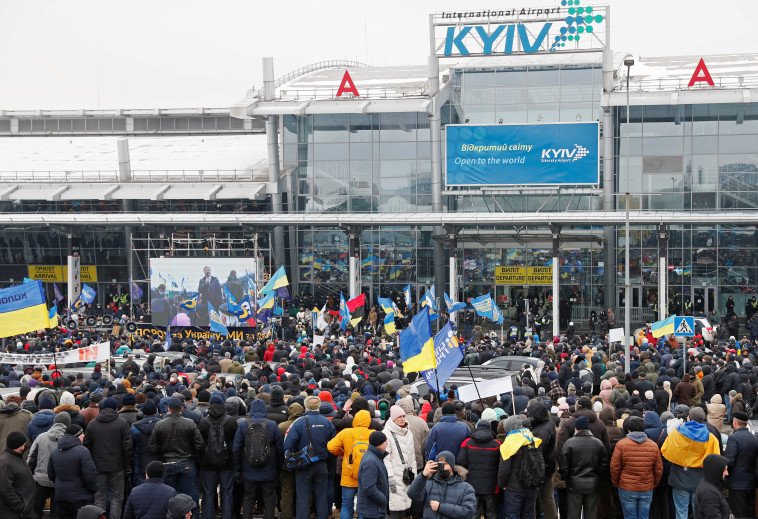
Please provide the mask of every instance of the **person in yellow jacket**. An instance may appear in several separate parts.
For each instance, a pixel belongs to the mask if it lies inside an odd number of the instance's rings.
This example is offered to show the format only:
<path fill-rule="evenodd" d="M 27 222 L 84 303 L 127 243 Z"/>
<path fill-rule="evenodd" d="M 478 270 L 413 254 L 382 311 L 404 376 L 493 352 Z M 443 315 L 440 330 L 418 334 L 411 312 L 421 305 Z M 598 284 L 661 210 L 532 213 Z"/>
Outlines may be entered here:
<path fill-rule="evenodd" d="M 340 519 L 353 519 L 354 511 L 354 502 L 357 494 L 359 465 L 363 455 L 368 448 L 369 443 L 371 416 L 367 410 L 360 410 L 353 419 L 353 427 L 344 429 L 326 444 L 328 449 L 334 456 L 343 456 L 341 481 L 342 491 L 342 506 L 340 510 Z"/>

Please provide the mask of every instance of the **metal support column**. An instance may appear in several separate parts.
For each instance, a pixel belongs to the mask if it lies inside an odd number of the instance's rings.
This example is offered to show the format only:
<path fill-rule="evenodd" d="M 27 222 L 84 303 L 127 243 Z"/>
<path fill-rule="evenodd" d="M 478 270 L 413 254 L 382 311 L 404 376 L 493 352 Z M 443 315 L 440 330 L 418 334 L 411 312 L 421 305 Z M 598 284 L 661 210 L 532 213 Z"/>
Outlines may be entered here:
<path fill-rule="evenodd" d="M 360 236 L 360 232 L 356 227 L 351 227 L 348 232 L 349 244 L 349 298 L 354 298 L 361 292 L 360 280 L 359 257 L 360 243 L 359 245 Z"/>
<path fill-rule="evenodd" d="M 610 108 L 604 108 L 603 117 L 603 210 L 607 212 L 614 211 L 615 176 L 614 172 L 615 168 L 614 145 L 613 141 L 614 131 L 613 115 Z M 616 283 L 616 229 L 614 225 L 604 225 L 603 230 L 604 260 L 604 307 L 615 307 Z"/>
<path fill-rule="evenodd" d="M 457 301 L 459 300 L 457 292 L 457 263 L 456 259 L 457 243 L 457 239 L 454 226 L 447 227 L 448 237 L 449 275 L 449 294 L 453 301 Z M 457 325 L 457 313 L 450 315 L 450 320 L 453 325 Z"/>
<path fill-rule="evenodd" d="M 667 255 L 667 251 L 668 231 L 666 225 L 660 225 L 658 229 L 658 256 L 659 260 L 658 287 L 658 320 L 662 320 L 666 318 L 668 304 L 667 287 L 668 266 Z"/>
<path fill-rule="evenodd" d="M 269 194 L 271 198 L 271 208 L 273 214 L 281 214 L 283 210 L 280 188 L 280 172 L 279 147 L 277 116 L 271 115 L 266 118 L 266 130 L 268 150 L 269 178 Z M 264 101 L 272 101 L 275 95 L 273 57 L 263 57 Z M 274 260 L 277 267 L 285 265 L 284 229 L 280 225 L 273 229 Z"/>
<path fill-rule="evenodd" d="M 551 225 L 552 241 L 552 285 L 553 299 L 552 312 L 553 330 L 552 328 L 553 337 L 560 336 L 560 309 L 559 274 L 560 270 L 559 253 L 559 246 L 560 226 Z"/>

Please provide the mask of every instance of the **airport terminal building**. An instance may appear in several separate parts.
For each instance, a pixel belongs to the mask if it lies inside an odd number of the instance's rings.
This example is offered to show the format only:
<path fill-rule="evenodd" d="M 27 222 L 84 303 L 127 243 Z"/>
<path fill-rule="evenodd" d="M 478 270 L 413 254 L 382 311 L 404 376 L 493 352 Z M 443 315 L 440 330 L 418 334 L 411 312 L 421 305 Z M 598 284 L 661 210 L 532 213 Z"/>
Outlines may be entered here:
<path fill-rule="evenodd" d="M 148 280 L 151 257 L 261 257 L 266 272 L 285 264 L 294 291 L 320 297 L 365 291 L 373 301 L 413 285 L 416 298 L 433 284 L 459 301 L 489 292 L 507 309 L 521 295 L 552 301 L 556 287 L 572 319 L 586 321 L 591 310 L 623 306 L 627 261 L 633 322 L 651 321 L 667 312 L 724 313 L 724 301 L 731 296 L 741 316 L 758 283 L 758 55 L 682 56 L 647 58 L 612 51 L 610 8 L 565 0 L 560 7 L 439 13 L 429 16 L 429 62 L 415 66 L 374 67 L 354 62 L 324 61 L 278 77 L 274 73 L 275 58 L 263 59 L 264 82 L 227 109 L 185 109 L 0 112 L 0 266 L 0 284 L 18 283 L 24 276 L 63 281 L 54 267 L 66 264 L 70 234 L 81 248 L 84 282 L 97 283 L 99 295 L 127 291 L 128 279 Z"/>

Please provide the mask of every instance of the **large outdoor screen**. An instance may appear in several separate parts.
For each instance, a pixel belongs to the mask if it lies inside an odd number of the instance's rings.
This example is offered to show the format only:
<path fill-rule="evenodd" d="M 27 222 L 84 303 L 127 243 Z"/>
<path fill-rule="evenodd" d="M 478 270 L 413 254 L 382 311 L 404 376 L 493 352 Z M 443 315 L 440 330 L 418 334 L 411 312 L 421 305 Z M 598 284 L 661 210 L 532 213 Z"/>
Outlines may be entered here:
<path fill-rule="evenodd" d="M 249 279 L 255 279 L 255 258 L 152 258 L 150 262 L 151 315 L 153 326 L 165 326 L 170 323 L 174 326 L 209 326 L 208 307 L 209 302 L 221 315 L 227 326 L 248 326 L 247 321 L 241 321 L 227 311 L 226 287 L 238 305 L 249 292 L 250 286 Z M 196 301 L 181 306 L 182 302 L 190 301 L 197 295 Z"/>
<path fill-rule="evenodd" d="M 446 185 L 451 186 L 543 185 L 599 184 L 599 135 L 597 122 L 581 123 L 507 124 L 489 125 L 446 125 Z"/>

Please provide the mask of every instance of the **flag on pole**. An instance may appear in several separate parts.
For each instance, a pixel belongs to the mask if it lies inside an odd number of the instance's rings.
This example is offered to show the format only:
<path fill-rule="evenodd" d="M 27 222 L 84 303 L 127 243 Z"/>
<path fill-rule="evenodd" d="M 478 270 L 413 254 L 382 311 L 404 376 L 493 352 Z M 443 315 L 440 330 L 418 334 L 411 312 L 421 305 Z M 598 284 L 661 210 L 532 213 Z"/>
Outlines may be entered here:
<path fill-rule="evenodd" d="M 48 328 L 55 328 L 59 326 L 59 321 L 57 311 L 57 305 L 53 305 L 49 310 L 48 317 L 49 325 L 48 323 Z"/>
<path fill-rule="evenodd" d="M 219 313 L 215 310 L 210 302 L 208 302 L 208 307 L 210 323 L 210 331 L 214 333 L 218 333 L 224 336 L 228 336 L 228 329 L 224 324 Z"/>
<path fill-rule="evenodd" d="M 454 302 L 445 291 L 444 296 L 447 309 L 450 314 L 454 313 L 456 311 L 464 309 L 466 306 L 466 304 L 462 302 Z"/>
<path fill-rule="evenodd" d="M 478 315 L 485 317 L 498 324 L 502 323 L 504 319 L 501 313 L 489 293 L 486 294 L 471 300 L 471 303 Z"/>
<path fill-rule="evenodd" d="M 396 333 L 397 331 L 395 320 L 395 316 L 394 312 L 390 313 L 387 313 L 384 319 L 384 328 L 386 333 L 390 335 Z"/>
<path fill-rule="evenodd" d="M 672 315 L 667 318 L 661 321 L 657 321 L 651 324 L 651 333 L 655 339 L 663 336 L 672 334 L 675 332 L 674 325 L 674 319 L 677 315 Z"/>
<path fill-rule="evenodd" d="M 404 372 L 417 372 L 436 368 L 436 361 L 434 353 L 434 347 L 428 308 L 425 308 L 413 317 L 408 328 L 400 332 L 399 339 L 400 354 L 403 365 Z"/>
<path fill-rule="evenodd" d="M 270 291 L 270 293 L 259 300 L 256 303 L 258 310 L 256 315 L 259 320 L 264 323 L 268 322 L 274 314 L 274 306 L 275 302 L 274 293 Z"/>
<path fill-rule="evenodd" d="M 411 302 L 411 285 L 409 284 L 403 289 L 404 295 L 405 305 L 410 308 Z"/>
<path fill-rule="evenodd" d="M 348 308 L 347 303 L 342 292 L 340 294 L 340 304 L 339 311 L 340 325 L 342 330 L 344 331 L 348 322 L 350 319 L 350 314 Z"/>
<path fill-rule="evenodd" d="M 61 301 L 65 298 L 64 297 L 60 291 L 57 285 L 57 283 L 54 283 L 54 301 L 56 305 Z"/>
<path fill-rule="evenodd" d="M 281 266 L 270 279 L 263 288 L 259 291 L 260 295 L 265 295 L 278 289 L 289 285 L 288 279 L 285 271 L 284 266 Z"/>
<path fill-rule="evenodd" d="M 138 301 L 142 298 L 143 294 L 143 290 L 137 285 L 137 283 L 132 280 L 130 280 L 130 287 L 131 297 L 133 301 Z"/>
<path fill-rule="evenodd" d="M 168 351 L 171 347 L 171 341 L 170 322 L 167 326 L 166 331 L 166 339 L 164 343 L 164 351 Z"/>
<path fill-rule="evenodd" d="M 320 312 L 318 312 L 318 316 L 316 322 L 316 328 L 322 330 L 328 329 L 329 325 L 325 319 L 327 311 L 326 303 L 322 308 Z"/>
<path fill-rule="evenodd" d="M 452 374 L 459 365 L 464 356 L 463 352 L 459 345 L 455 332 L 449 321 L 434 338 L 434 350 L 436 365 L 436 375 L 434 370 L 426 370 L 421 373 L 430 388 L 442 388 Z"/>
<path fill-rule="evenodd" d="M 47 328 L 49 324 L 49 314 L 46 304 L 43 287 L 41 281 L 37 280 L 33 282 L 14 286 L 0 290 L 0 337 L 8 337 Z"/>
<path fill-rule="evenodd" d="M 363 318 L 363 309 L 365 305 L 365 293 L 364 293 L 347 301 L 348 312 L 349 311 L 351 315 L 350 319 L 350 323 L 355 327 Z"/>
<path fill-rule="evenodd" d="M 86 284 L 82 283 L 81 297 L 83 304 L 91 304 L 95 299 L 97 294 L 96 290 Z"/>

